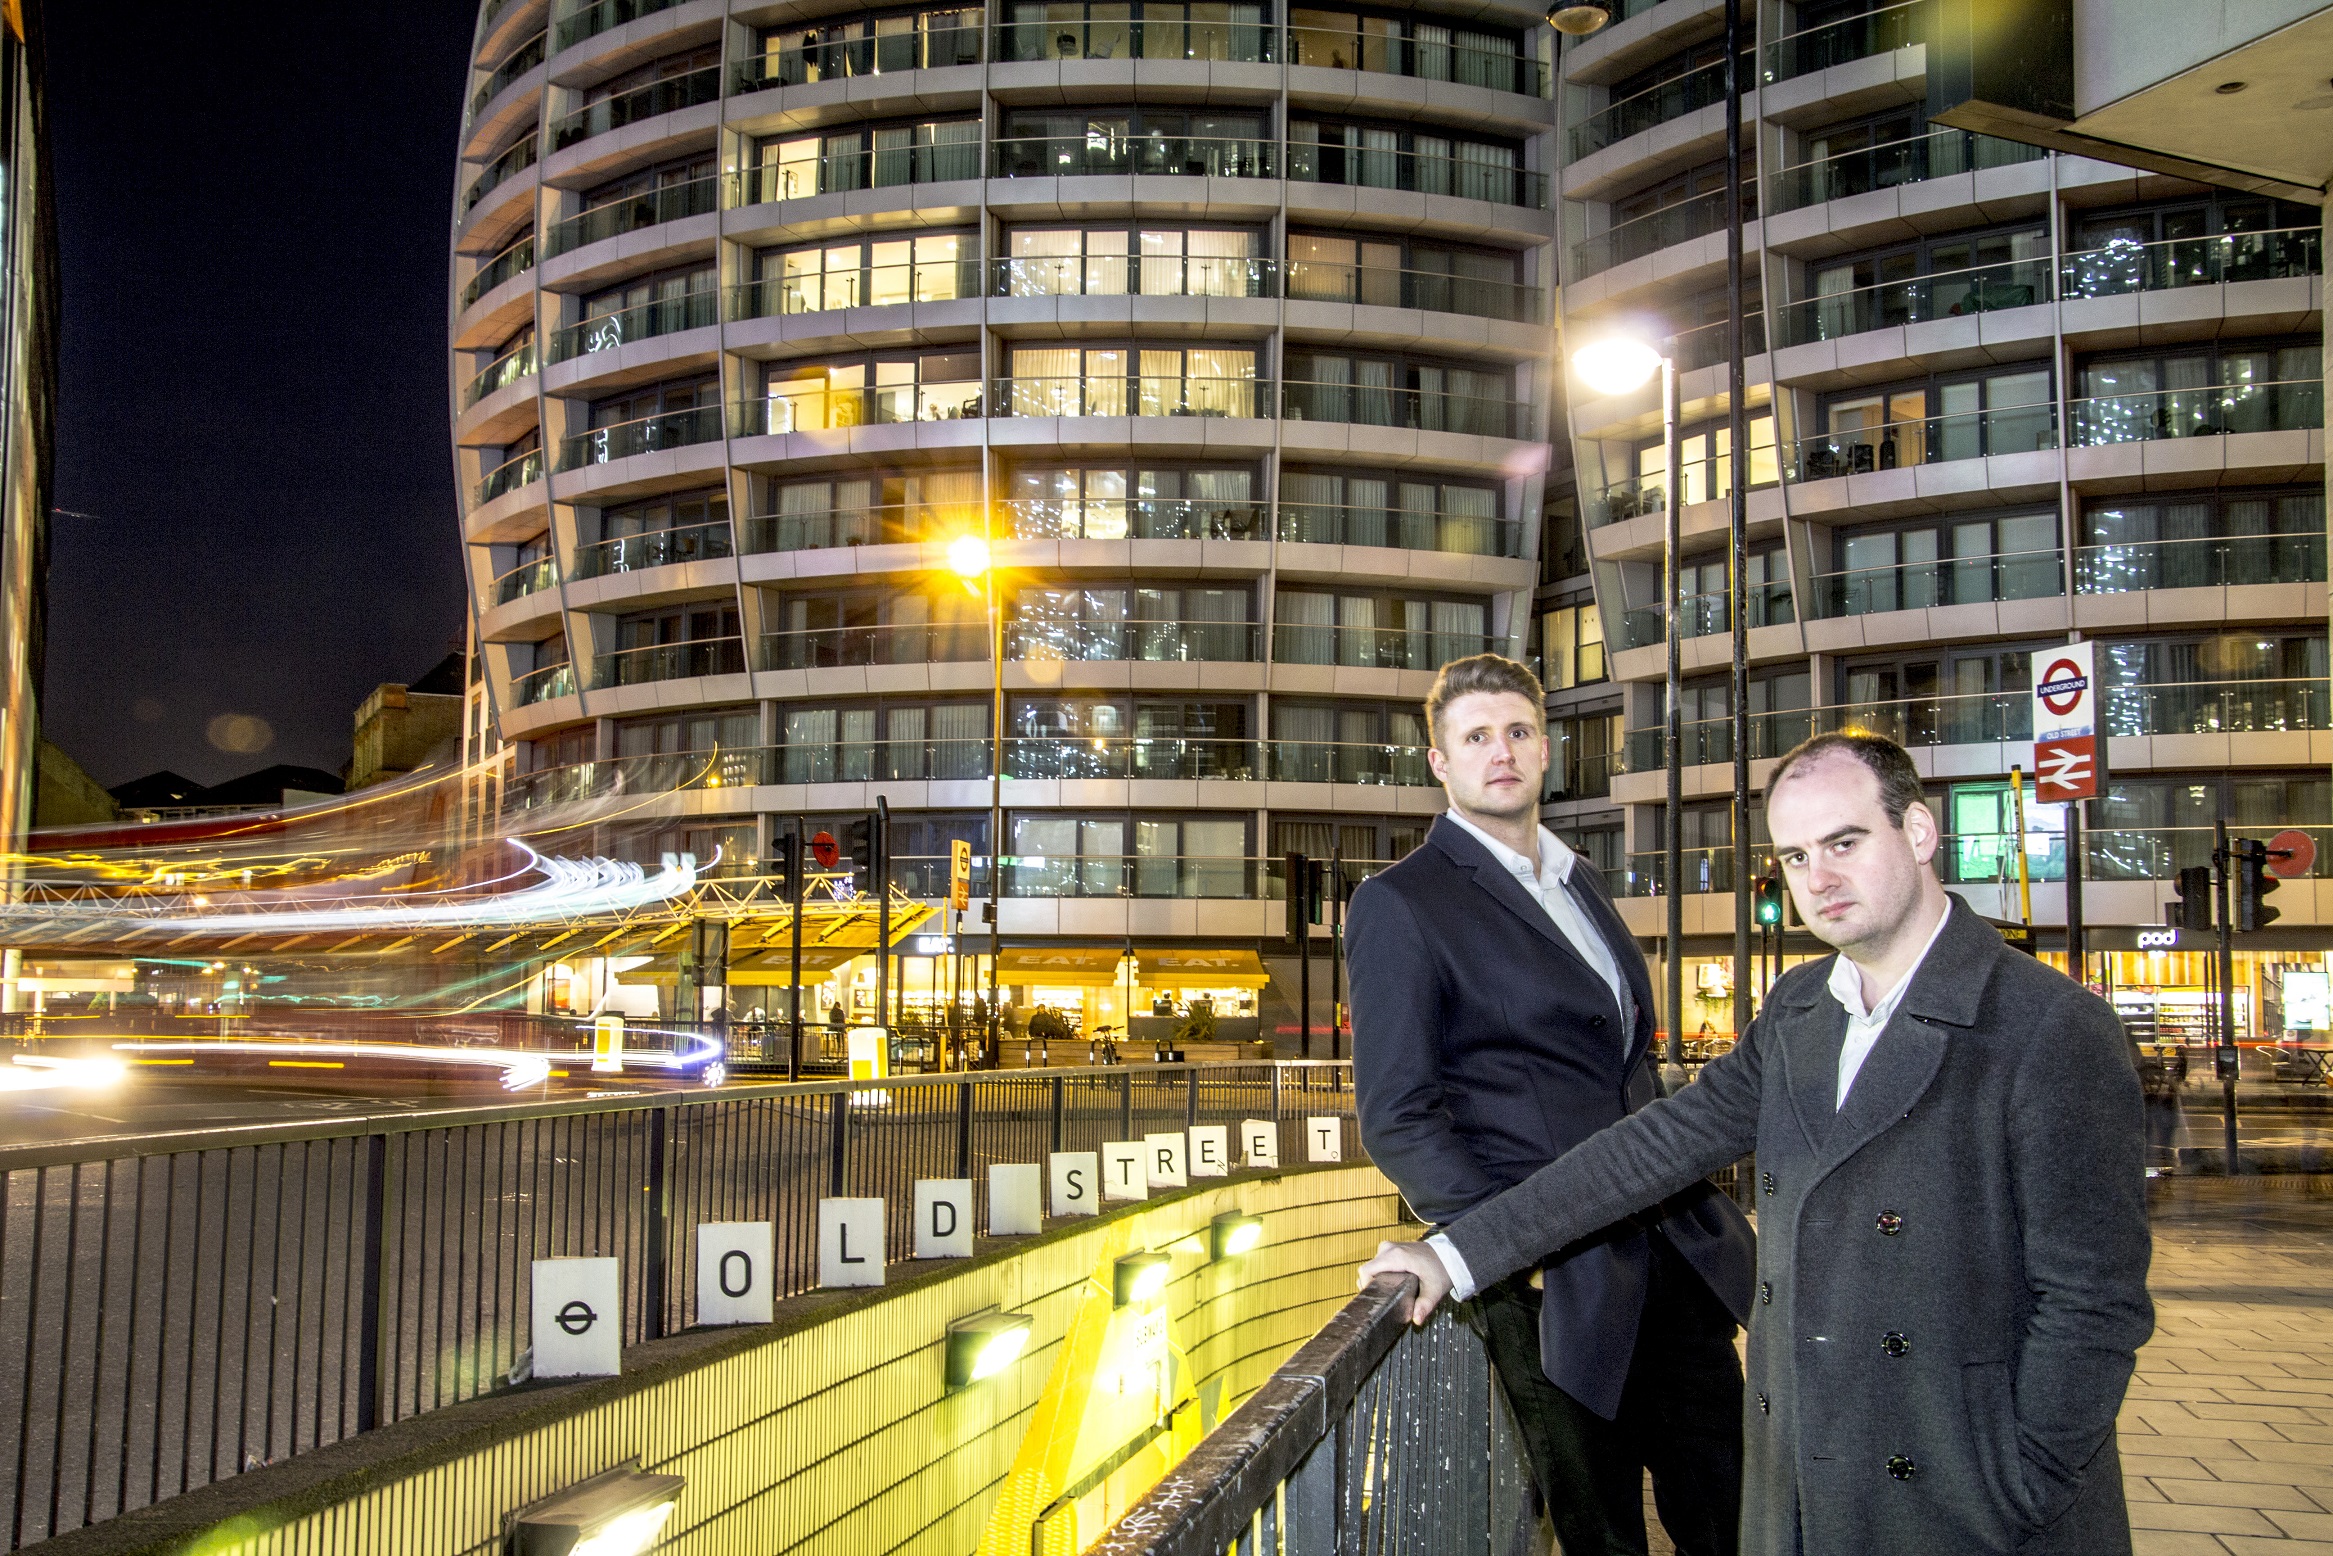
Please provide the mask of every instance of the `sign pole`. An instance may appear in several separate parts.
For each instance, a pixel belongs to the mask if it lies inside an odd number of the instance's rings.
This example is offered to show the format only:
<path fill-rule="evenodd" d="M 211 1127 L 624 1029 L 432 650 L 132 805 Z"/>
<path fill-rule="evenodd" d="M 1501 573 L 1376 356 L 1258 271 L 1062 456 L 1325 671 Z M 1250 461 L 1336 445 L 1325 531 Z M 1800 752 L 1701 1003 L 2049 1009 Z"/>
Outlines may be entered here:
<path fill-rule="evenodd" d="M 803 1046 L 802 991 L 802 922 L 806 900 L 804 818 L 799 814 L 795 817 L 787 848 L 788 887 L 793 901 L 790 918 L 791 1022 L 788 1080 L 799 1080 Z"/>
<path fill-rule="evenodd" d="M 2084 863 L 2082 837 L 2081 800 L 2065 802 L 2065 885 L 2066 901 L 2065 916 L 2068 965 L 2075 982 L 2086 984 L 2086 930 L 2083 912 Z"/>
<path fill-rule="evenodd" d="M 2230 874 L 2234 862 L 2228 846 L 2227 825 L 2224 816 L 2215 823 L 2215 845 L 2213 855 L 2217 935 L 2219 1042 L 2214 1062 L 2223 1086 L 2223 1121 L 2226 1174 L 2231 1178 L 2240 1174 L 2237 1104 L 2237 1077 L 2239 1054 L 2234 1019 Z"/>
<path fill-rule="evenodd" d="M 2026 825 L 2021 768 L 2013 764 L 2011 771 L 2014 837 L 2013 842 L 2020 902 L 2020 922 L 2030 928 L 2032 920 L 2029 873 L 2025 842 Z"/>

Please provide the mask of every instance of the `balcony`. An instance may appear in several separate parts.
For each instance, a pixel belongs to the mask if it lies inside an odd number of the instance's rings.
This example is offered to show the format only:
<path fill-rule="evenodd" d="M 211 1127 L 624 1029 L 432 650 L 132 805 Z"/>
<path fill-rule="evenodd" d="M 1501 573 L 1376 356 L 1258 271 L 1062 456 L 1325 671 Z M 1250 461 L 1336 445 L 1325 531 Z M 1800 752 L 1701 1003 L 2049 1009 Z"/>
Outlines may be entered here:
<path fill-rule="evenodd" d="M 2308 227 L 2164 240 L 2145 244 L 2118 240 L 2098 248 L 2069 254 L 2062 261 L 2064 294 L 2069 300 L 2238 282 L 2306 277 L 2322 274 L 2322 230 Z"/>
<path fill-rule="evenodd" d="M 1260 628 L 1245 621 L 1095 620 L 1043 621 L 1023 618 L 1006 623 L 1008 657 L 1025 662 L 1257 662 L 1260 658 Z"/>
<path fill-rule="evenodd" d="M 1790 443 L 1789 454 L 1797 481 L 1810 482 L 1922 464 L 2051 449 L 2057 446 L 2056 405 L 2046 402 L 1847 428 Z"/>
<path fill-rule="evenodd" d="M 1086 20 L 1072 15 L 1055 22 L 1000 24 L 997 29 L 998 62 L 1030 62 L 1068 60 L 1194 60 L 1257 63 L 1277 62 L 1280 56 L 1278 29 L 1258 22 L 1232 22 L 1228 7 L 1160 7 L 1195 15 L 1129 21 L 1120 7 L 1115 18 Z"/>
<path fill-rule="evenodd" d="M 1150 175 L 1232 178 L 1277 178 L 1280 147 L 1270 140 L 1149 134 L 1126 137 L 1019 137 L 994 141 L 991 150 L 992 175 L 999 178 Z"/>
<path fill-rule="evenodd" d="M 1549 77 L 1542 62 L 1522 56 L 1512 48 L 1489 48 L 1441 39 L 1402 38 L 1360 34 L 1349 30 L 1292 26 L 1287 29 L 1286 57 L 1292 66 L 1354 70 L 1464 85 L 1537 98 L 1549 96 Z"/>
<path fill-rule="evenodd" d="M 518 46 L 489 77 L 473 96 L 470 106 L 470 116 L 473 120 L 493 99 L 527 73 L 542 63 L 545 57 L 545 34 L 538 32 Z"/>
<path fill-rule="evenodd" d="M 513 776 L 503 788 L 504 807 L 527 811 L 614 795 L 641 795 L 703 789 L 738 788 L 770 782 L 777 752 L 768 748 L 742 748 L 648 755 L 566 765 Z"/>
<path fill-rule="evenodd" d="M 1332 783 L 1378 786 L 1430 787 L 1439 784 L 1429 768 L 1426 747 L 1275 739 L 1269 742 L 1272 779 L 1279 782 Z"/>
<path fill-rule="evenodd" d="M 598 0 L 560 20 L 556 27 L 558 49 L 563 51 L 610 29 L 670 8 L 682 0 Z"/>
<path fill-rule="evenodd" d="M 474 506 L 481 506 L 501 496 L 541 479 L 544 471 L 542 451 L 536 448 L 514 457 L 487 473 L 476 489 Z"/>
<path fill-rule="evenodd" d="M 1896 565 L 1817 575 L 1813 580 L 1813 610 L 1818 617 L 1835 618 L 1954 605 L 1999 602 L 2061 596 L 2064 592 L 2063 553 L 2055 549 L 1987 556 L 1915 561 Z"/>
<path fill-rule="evenodd" d="M 1932 0 L 1902 0 L 1895 4 L 1783 36 L 1767 46 L 1764 80 L 1771 83 L 1926 42 L 1933 22 Z"/>
<path fill-rule="evenodd" d="M 2068 409 L 2073 447 L 2272 431 L 2311 429 L 2323 426 L 2323 382 L 2321 378 L 2184 388 L 2071 400 Z"/>
<path fill-rule="evenodd" d="M 577 688 L 572 664 L 563 662 L 538 668 L 520 675 L 514 683 L 514 701 L 519 706 L 528 706 L 575 694 Z"/>
<path fill-rule="evenodd" d="M 1679 332 L 1674 338 L 1672 354 L 1676 369 L 1680 374 L 1717 365 L 1728 360 L 1727 320 L 1720 320 Z M 1756 297 L 1746 300 L 1743 322 L 1743 352 L 1745 359 L 1766 352 L 1767 346 L 1764 316 Z"/>
<path fill-rule="evenodd" d="M 1282 502 L 1278 515 L 1278 539 L 1283 542 L 1379 547 L 1453 554 L 1514 558 L 1522 556 L 1522 524 L 1485 515 L 1400 509 L 1375 509 Z"/>
<path fill-rule="evenodd" d="M 1383 149 L 1352 148 L 1315 142 L 1292 141 L 1288 148 L 1288 179 L 1293 182 L 1311 182 L 1445 195 L 1534 210 L 1547 209 L 1548 182 L 1545 175 L 1516 166 L 1451 156 Z"/>
<path fill-rule="evenodd" d="M 867 149 L 766 163 L 730 174 L 731 204 L 740 207 L 806 198 L 822 194 L 863 189 L 912 186 L 945 181 L 976 179 L 981 175 L 978 138 L 957 141 Z"/>
<path fill-rule="evenodd" d="M 875 741 L 794 742 L 771 751 L 770 781 L 794 784 L 849 782 L 986 780 L 990 777 L 991 740 L 985 735 L 973 738 Z"/>
<path fill-rule="evenodd" d="M 496 606 L 506 605 L 524 597 L 556 587 L 561 580 L 556 558 L 551 555 L 522 564 L 495 579 L 490 589 Z"/>
<path fill-rule="evenodd" d="M 609 688 L 707 676 L 743 673 L 747 669 L 744 644 L 741 638 L 716 638 L 686 642 L 650 645 L 615 651 L 599 656 L 595 686 Z"/>
<path fill-rule="evenodd" d="M 916 664 L 986 662 L 989 656 L 988 629 L 983 621 L 951 623 L 850 626 L 767 633 L 760 639 L 759 668 L 771 671 Z"/>
<path fill-rule="evenodd" d="M 728 523 L 719 522 L 618 537 L 590 544 L 578 550 L 574 577 L 587 579 L 683 563 L 731 557 L 732 539 Z"/>
<path fill-rule="evenodd" d="M 532 166 L 538 156 L 538 139 L 531 129 L 527 134 L 497 157 L 482 172 L 465 197 L 463 211 L 466 216 L 494 189 L 514 175 Z"/>
<path fill-rule="evenodd" d="M 924 504 L 893 504 L 834 510 L 787 512 L 750 516 L 744 520 L 744 552 L 751 555 L 879 544 L 905 544 L 948 539 L 967 528 L 978 529 L 977 509 Z"/>
<path fill-rule="evenodd" d="M 1157 855 L 1071 855 L 1057 857 L 1029 854 L 1006 858 L 1006 895 L 1019 898 L 1089 898 L 1096 897 L 1256 899 L 1267 861 L 1233 856 Z"/>
<path fill-rule="evenodd" d="M 711 327 L 718 323 L 717 294 L 710 287 L 675 297 L 663 298 L 592 318 L 552 333 L 550 360 L 555 363 L 621 347 L 634 342 L 692 329 Z"/>
<path fill-rule="evenodd" d="M 1319 301 L 1433 311 L 1526 324 L 1545 323 L 1545 291 L 1540 287 L 1432 272 L 1339 265 L 1306 260 L 1290 266 L 1286 293 L 1290 301 Z"/>
<path fill-rule="evenodd" d="M 632 90 L 598 100 L 555 121 L 552 126 L 552 150 L 559 151 L 614 130 L 661 115 L 718 101 L 720 94 L 720 67 L 716 65 L 642 85 Z"/>
<path fill-rule="evenodd" d="M 1591 529 L 1614 523 L 1664 513 L 1666 482 L 1659 472 L 1623 477 L 1596 488 L 1582 487 L 1588 502 L 1588 522 Z M 1752 477 L 1747 490 L 1755 491 L 1774 484 L 1776 452 L 1770 417 L 1752 421 L 1753 436 L 1762 422 L 1766 441 L 1752 442 L 1749 452 Z M 1688 469 L 1684 495 L 1685 505 L 1723 499 L 1730 494 L 1730 461 L 1721 461 L 1715 473 L 1720 478 L 1705 485 Z"/>
<path fill-rule="evenodd" d="M 1454 660 L 1492 651 L 1501 644 L 1480 632 L 1433 631 L 1422 628 L 1381 628 L 1281 622 L 1275 627 L 1273 653 L 1277 663 L 1433 671 Z"/>
<path fill-rule="evenodd" d="M 1576 161 L 1637 134 L 1724 101 L 1725 63 L 1721 59 L 1691 69 L 1607 105 L 1569 130 L 1570 157 Z M 1749 50 L 1741 55 L 1742 81 L 1747 92 L 1754 60 Z"/>
<path fill-rule="evenodd" d="M 1832 727 L 1819 722 L 1829 710 L 1796 709 L 1754 713 L 1748 718 L 1751 761 L 1779 758 L 1821 728 Z M 1730 764 L 1733 759 L 1734 721 L 1726 717 L 1682 722 L 1679 743 L 1683 766 Z M 1659 726 L 1628 731 L 1623 744 L 1623 768 L 1631 774 L 1664 771 L 1665 730 Z"/>
<path fill-rule="evenodd" d="M 992 385 L 993 402 L 999 415 L 1019 417 L 1257 417 L 1270 402 L 1270 382 L 1249 377 L 1088 376 L 1080 377 L 1032 377 L 996 379 Z"/>
<path fill-rule="evenodd" d="M 478 298 L 532 267 L 535 262 L 535 236 L 530 232 L 507 247 L 491 259 L 467 284 L 462 294 L 462 307 L 466 309 L 474 304 Z"/>
<path fill-rule="evenodd" d="M 2236 586 L 2325 582 L 2327 578 L 2326 537 L 2322 532 L 2192 538 L 2082 546 L 2076 554 L 2076 590 L 2085 594 L 2109 594 L 2177 588 L 2219 588 Z"/>
<path fill-rule="evenodd" d="M 2084 828 L 2083 841 L 2084 881 L 2169 881 L 2185 868 L 2208 867 L 2217 841 L 2214 827 Z M 2016 880 L 2016 840 L 2007 834 L 1948 835 L 1936 858 L 1941 876 L 1950 884 L 2010 883 Z M 2029 880 L 2064 881 L 2067 844 L 2063 832 L 2044 833 L 2028 829 L 2025 842 Z M 2281 827 L 2229 826 L 2230 839 L 2269 840 Z M 2321 851 L 2333 838 L 2333 828 L 2303 826 Z"/>
<path fill-rule="evenodd" d="M 710 214 L 718 209 L 721 178 L 716 174 L 627 196 L 591 208 L 555 224 L 549 231 L 546 257 L 553 258 L 605 239 L 690 217 Z"/>
<path fill-rule="evenodd" d="M 2316 731 L 2333 727 L 2333 703 L 2328 700 L 2328 683 L 2320 678 L 2218 682 L 2172 683 L 2106 688 L 2104 732 L 2116 735 L 2163 735 Z"/>
<path fill-rule="evenodd" d="M 1574 281 L 1641 257 L 1724 230 L 1726 217 L 1725 190 L 1717 189 L 1689 197 L 1619 223 L 1572 246 Z M 1743 188 L 1743 218 L 1745 222 L 1758 219 L 1758 180 L 1746 178 Z"/>
<path fill-rule="evenodd" d="M 1723 591 L 1683 596 L 1678 614 L 1682 637 L 1688 639 L 1730 632 L 1729 598 Z M 1788 581 L 1752 584 L 1746 594 L 1745 610 L 1750 628 L 1790 624 L 1796 619 L 1792 588 Z M 1623 614 L 1618 646 L 1624 649 L 1639 648 L 1665 642 L 1665 613 L 1659 605 L 1631 609 Z"/>
<path fill-rule="evenodd" d="M 786 382 L 772 383 L 765 399 L 741 402 L 734 409 L 735 437 L 747 437 L 974 418 L 984 415 L 980 383 L 975 380 L 877 387 L 798 387 Z"/>
<path fill-rule="evenodd" d="M 1000 504 L 1008 535 L 1016 539 L 1047 540 L 1199 539 L 1260 540 L 1267 531 L 1266 512 L 1262 504 L 1191 499 L 1096 499 L 1080 500 L 1013 499 Z"/>
<path fill-rule="evenodd" d="M 1786 167 L 1775 174 L 1772 211 L 1785 211 L 1979 169 L 2007 166 L 2039 160 L 2048 155 L 2043 148 L 1966 131 L 1946 129 Z"/>
<path fill-rule="evenodd" d="M 723 417 L 718 404 L 648 416 L 591 430 L 562 440 L 558 469 L 563 472 L 592 467 L 638 454 L 721 441 L 723 434 Z"/>
<path fill-rule="evenodd" d="M 1122 256 L 1025 256 L 991 260 L 992 295 L 1000 297 L 1133 296 L 1279 297 L 1280 292 L 1278 263 L 1266 258 L 1126 255 Z"/>
<path fill-rule="evenodd" d="M 1890 282 L 1786 304 L 1777 309 L 1777 328 L 1782 345 L 1791 346 L 1838 339 L 1885 328 L 2027 306 L 2052 300 L 2050 262 L 2045 259 L 2020 260 Z"/>
<path fill-rule="evenodd" d="M 731 288 L 729 317 L 731 322 L 847 309 L 945 301 L 978 296 L 980 262 L 976 258 L 900 264 L 822 274 L 789 275 L 740 284 Z"/>
<path fill-rule="evenodd" d="M 465 388 L 461 405 L 466 410 L 494 392 L 513 384 L 536 372 L 538 365 L 534 342 L 530 339 L 523 345 L 505 354 L 480 371 Z"/>
<path fill-rule="evenodd" d="M 977 27 L 922 28 L 862 38 L 787 48 L 750 57 L 739 65 L 733 90 L 741 95 L 768 89 L 981 62 L 981 30 Z"/>
<path fill-rule="evenodd" d="M 1434 389 L 1343 383 L 1287 382 L 1282 387 L 1282 414 L 1289 420 L 1392 427 L 1516 439 L 1529 438 L 1532 407 L 1508 398 L 1461 395 Z"/>
<path fill-rule="evenodd" d="M 1010 737 L 1005 744 L 1006 777 L 1021 780 L 1207 780 L 1254 781 L 1262 777 L 1259 743 L 1251 740 L 1172 737 L 1126 737 L 1095 739 L 1063 737 Z"/>

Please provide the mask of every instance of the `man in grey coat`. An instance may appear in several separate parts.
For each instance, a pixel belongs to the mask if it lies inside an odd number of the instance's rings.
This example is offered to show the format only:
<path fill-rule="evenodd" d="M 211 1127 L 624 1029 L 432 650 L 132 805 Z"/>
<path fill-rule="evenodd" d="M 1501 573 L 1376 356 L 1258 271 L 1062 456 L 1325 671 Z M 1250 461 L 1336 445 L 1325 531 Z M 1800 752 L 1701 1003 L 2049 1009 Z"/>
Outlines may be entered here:
<path fill-rule="evenodd" d="M 2132 1550 L 2114 1425 L 2138 1347 L 2151 1332 L 2141 1093 L 2112 1008 L 2071 980 L 2018 953 L 1942 888 L 1931 865 L 1942 836 L 1908 755 L 1876 735 L 1818 735 L 1782 759 L 1767 786 L 1769 832 L 1803 920 L 1839 952 L 1780 979 L 1746 1039 L 1681 1092 L 1613 1125 L 1423 1243 L 1385 1244 L 1361 1273 L 1417 1276 L 1416 1322 L 1448 1292 L 1464 1297 L 1756 1150 L 1759 1286 L 1749 1326 L 1741 1551 L 1747 1556 L 2122 1556 Z"/>

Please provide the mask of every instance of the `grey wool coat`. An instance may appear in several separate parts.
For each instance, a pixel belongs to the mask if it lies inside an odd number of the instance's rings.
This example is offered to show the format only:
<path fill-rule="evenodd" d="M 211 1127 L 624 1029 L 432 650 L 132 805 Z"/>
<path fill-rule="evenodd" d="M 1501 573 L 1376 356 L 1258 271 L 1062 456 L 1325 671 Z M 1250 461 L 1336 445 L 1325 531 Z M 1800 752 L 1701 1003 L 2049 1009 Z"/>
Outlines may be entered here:
<path fill-rule="evenodd" d="M 1743 1556 L 2125 1556 L 2132 1550 L 2114 1426 L 2138 1348 L 2151 1332 L 2141 1093 L 2118 1021 L 2104 1000 L 2018 952 L 1955 897 L 1946 923 L 1839 1109 L 1834 1103 L 1847 1015 L 1826 987 L 1835 957 L 1796 968 L 1779 981 L 1744 1041 L 1681 1091 L 1617 1123 L 1445 1228 L 1477 1284 L 1488 1285 L 1756 1150 L 1759 1285 L 1747 1333 Z"/>

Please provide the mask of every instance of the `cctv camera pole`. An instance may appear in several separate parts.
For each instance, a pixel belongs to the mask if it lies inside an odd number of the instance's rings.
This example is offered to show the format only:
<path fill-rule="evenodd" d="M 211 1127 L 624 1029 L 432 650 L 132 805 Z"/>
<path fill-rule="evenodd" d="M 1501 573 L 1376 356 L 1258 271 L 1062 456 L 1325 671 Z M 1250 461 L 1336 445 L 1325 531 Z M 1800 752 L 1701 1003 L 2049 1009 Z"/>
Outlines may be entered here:
<path fill-rule="evenodd" d="M 1682 775 L 1679 436 L 1678 390 L 1673 339 L 1663 354 L 1660 368 L 1664 455 L 1664 546 L 1663 589 L 1666 645 L 1665 714 L 1666 793 L 1664 873 L 1668 1034 L 1665 1055 L 1665 1078 L 1673 1086 L 1683 1080 L 1684 973 L 1682 963 L 1684 869 L 1682 846 Z"/>
<path fill-rule="evenodd" d="M 1751 929 L 1750 724 L 1748 714 L 1747 484 L 1748 466 L 1745 371 L 1744 193 L 1740 167 L 1743 126 L 1742 82 L 1739 67 L 1742 24 L 1742 0 L 1726 0 L 1724 43 L 1728 341 L 1728 398 L 1730 441 L 1730 523 L 1729 610 L 1732 655 L 1730 693 L 1733 728 L 1733 877 L 1735 908 L 1733 971 L 1736 1034 L 1746 1034 L 1752 1014 Z"/>

